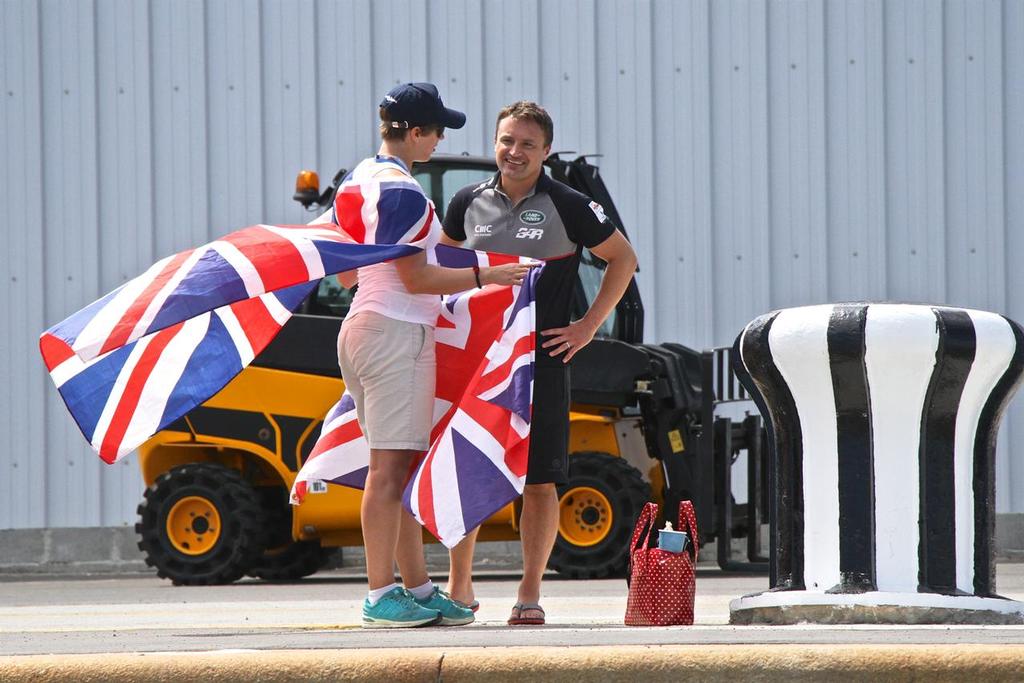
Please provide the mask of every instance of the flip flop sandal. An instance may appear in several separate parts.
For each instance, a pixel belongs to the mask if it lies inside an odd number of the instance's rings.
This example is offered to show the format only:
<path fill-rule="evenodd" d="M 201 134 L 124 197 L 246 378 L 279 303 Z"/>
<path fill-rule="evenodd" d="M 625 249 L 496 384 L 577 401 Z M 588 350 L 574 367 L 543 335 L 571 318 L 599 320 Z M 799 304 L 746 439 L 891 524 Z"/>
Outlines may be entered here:
<path fill-rule="evenodd" d="M 464 609 L 469 609 L 474 613 L 478 611 L 480 607 L 480 604 L 478 600 L 474 600 L 468 603 L 463 602 L 452 598 L 452 602 L 458 606 Z"/>
<path fill-rule="evenodd" d="M 513 606 L 511 615 L 507 623 L 510 625 L 541 625 L 545 624 L 545 613 L 542 607 L 537 603 L 517 603 Z"/>

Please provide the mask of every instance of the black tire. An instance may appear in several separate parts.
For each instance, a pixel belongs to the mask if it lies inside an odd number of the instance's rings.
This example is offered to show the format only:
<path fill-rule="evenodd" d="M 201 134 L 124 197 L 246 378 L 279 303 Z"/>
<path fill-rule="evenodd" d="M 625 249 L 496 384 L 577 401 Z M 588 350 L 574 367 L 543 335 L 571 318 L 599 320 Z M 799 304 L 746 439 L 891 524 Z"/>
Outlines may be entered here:
<path fill-rule="evenodd" d="M 628 558 L 628 547 L 636 520 L 651 496 L 650 486 L 643 479 L 639 471 L 621 458 L 603 453 L 588 452 L 572 454 L 569 459 L 569 478 L 567 484 L 558 488 L 560 504 L 560 527 L 548 566 L 567 577 L 587 579 L 625 575 Z M 566 536 L 565 523 L 567 510 L 578 510 L 581 530 L 590 516 L 601 540 L 589 545 L 581 545 Z M 596 490 L 611 507 L 610 523 L 584 501 L 574 500 L 568 496 L 587 489 Z M 601 528 L 602 521 L 607 525 L 607 529 Z"/>
<path fill-rule="evenodd" d="M 139 520 L 134 528 L 141 538 L 137 546 L 144 553 L 146 563 L 156 568 L 159 577 L 169 579 L 176 585 L 203 585 L 231 583 L 242 577 L 264 550 L 266 540 L 265 516 L 255 489 L 234 470 L 217 464 L 203 463 L 181 465 L 160 476 L 146 491 L 138 508 Z M 172 514 L 186 518 L 182 506 L 190 505 L 211 511 L 206 515 L 190 515 L 195 520 L 188 525 L 175 525 L 174 531 L 169 531 L 168 516 Z M 219 529 L 214 523 L 219 517 Z"/>
<path fill-rule="evenodd" d="M 288 581 L 300 579 L 315 573 L 326 565 L 335 549 L 323 548 L 318 541 L 295 541 L 292 536 L 292 508 L 288 501 L 288 490 L 283 487 L 258 489 L 266 516 L 268 536 L 266 548 L 247 571 L 248 575 L 270 581 Z"/>

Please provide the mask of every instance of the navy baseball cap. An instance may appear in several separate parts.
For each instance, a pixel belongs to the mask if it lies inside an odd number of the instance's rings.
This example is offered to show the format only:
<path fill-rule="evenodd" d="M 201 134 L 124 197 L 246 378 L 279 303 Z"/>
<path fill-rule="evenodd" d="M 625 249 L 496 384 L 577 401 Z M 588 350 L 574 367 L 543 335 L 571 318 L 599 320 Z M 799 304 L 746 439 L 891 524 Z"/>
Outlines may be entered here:
<path fill-rule="evenodd" d="M 423 82 L 418 83 L 408 83 L 396 86 L 386 94 L 380 105 L 391 121 L 392 128 L 408 128 L 427 125 L 440 125 L 446 128 L 458 129 L 464 126 L 467 117 L 464 113 L 445 107 L 434 84 Z"/>

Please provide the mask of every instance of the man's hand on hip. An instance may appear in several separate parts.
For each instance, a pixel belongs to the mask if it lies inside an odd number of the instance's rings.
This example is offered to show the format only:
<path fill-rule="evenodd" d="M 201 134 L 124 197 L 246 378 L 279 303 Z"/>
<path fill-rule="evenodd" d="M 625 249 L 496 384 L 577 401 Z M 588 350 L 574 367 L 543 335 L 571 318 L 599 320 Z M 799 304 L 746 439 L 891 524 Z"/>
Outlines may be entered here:
<path fill-rule="evenodd" d="M 542 343 L 542 348 L 549 350 L 549 355 L 554 357 L 564 353 L 563 362 L 568 363 L 577 352 L 591 342 L 598 329 L 583 320 L 570 322 L 568 327 L 553 328 L 541 331 L 542 336 L 551 337 Z"/>

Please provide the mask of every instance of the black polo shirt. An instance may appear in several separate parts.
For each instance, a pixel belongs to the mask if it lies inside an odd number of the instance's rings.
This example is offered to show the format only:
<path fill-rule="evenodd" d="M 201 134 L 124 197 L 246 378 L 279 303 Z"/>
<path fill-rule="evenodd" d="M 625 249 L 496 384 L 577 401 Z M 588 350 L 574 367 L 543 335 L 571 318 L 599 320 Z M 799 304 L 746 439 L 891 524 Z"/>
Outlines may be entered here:
<path fill-rule="evenodd" d="M 547 261 L 537 285 L 536 300 L 537 322 L 537 364 L 562 365 L 561 356 L 553 358 L 540 346 L 544 340 L 540 330 L 567 326 L 570 322 L 579 265 L 583 247 L 591 248 L 604 242 L 616 229 L 597 202 L 542 173 L 532 191 L 516 205 L 499 189 L 499 173 L 481 184 L 467 186 L 455 194 L 446 211 L 443 223 L 444 232 L 452 239 L 463 243 L 465 247 L 478 250 L 527 256 Z"/>

